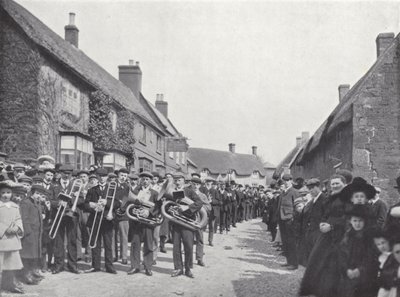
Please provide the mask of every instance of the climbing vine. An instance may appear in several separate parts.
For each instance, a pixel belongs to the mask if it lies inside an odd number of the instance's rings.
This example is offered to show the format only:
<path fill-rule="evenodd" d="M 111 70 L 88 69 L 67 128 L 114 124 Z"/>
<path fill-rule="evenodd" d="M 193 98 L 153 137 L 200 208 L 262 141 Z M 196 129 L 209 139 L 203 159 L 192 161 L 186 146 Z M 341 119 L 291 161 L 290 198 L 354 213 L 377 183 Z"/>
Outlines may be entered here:
<path fill-rule="evenodd" d="M 90 116 L 89 127 L 89 133 L 94 142 L 94 147 L 96 150 L 109 151 L 118 151 L 124 154 L 127 158 L 128 164 L 132 164 L 135 158 L 134 147 L 136 141 L 134 134 L 135 119 L 132 113 L 126 110 L 117 110 L 117 125 L 115 133 L 112 128 L 112 122 L 110 116 L 110 114 L 113 108 L 113 98 L 99 91 L 95 92 L 91 93 L 89 103 Z"/>

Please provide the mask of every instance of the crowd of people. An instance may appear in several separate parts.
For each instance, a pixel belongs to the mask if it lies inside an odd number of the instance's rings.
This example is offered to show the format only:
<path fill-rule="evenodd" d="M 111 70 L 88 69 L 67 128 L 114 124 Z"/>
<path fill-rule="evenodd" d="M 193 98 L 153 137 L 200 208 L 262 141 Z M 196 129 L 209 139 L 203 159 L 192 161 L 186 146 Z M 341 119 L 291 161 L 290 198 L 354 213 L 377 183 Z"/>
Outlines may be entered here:
<path fill-rule="evenodd" d="M 289 270 L 296 270 L 300 264 L 306 268 L 301 282 L 299 296 L 334 297 L 400 297 L 400 202 L 389 208 L 380 198 L 380 188 L 375 187 L 360 177 L 354 177 L 349 170 L 339 170 L 330 179 L 322 182 L 317 177 L 306 180 L 299 178 L 295 179 L 289 174 L 283 174 L 280 180 L 275 181 L 266 190 L 267 200 L 262 219 L 268 226 L 273 244 L 286 258 L 287 263 L 281 264 Z M 400 193 L 400 176 L 395 182 Z"/>
<path fill-rule="evenodd" d="M 0 162 L 0 281 L 2 290 L 17 293 L 24 293 L 24 284 L 37 285 L 45 276 L 46 272 L 57 274 L 66 271 L 77 274 L 82 273 L 94 273 L 102 271 L 113 274 L 117 273 L 113 263 L 119 261 L 123 265 L 129 265 L 127 275 L 133 275 L 141 272 L 143 268 L 146 275 L 153 276 L 152 267 L 157 264 L 157 253 L 167 253 L 166 244 L 171 243 L 173 247 L 172 255 L 174 265 L 171 276 L 176 277 L 182 275 L 193 278 L 193 253 L 198 266 L 204 266 L 204 232 L 208 231 L 208 244 L 213 247 L 214 234 L 226 234 L 239 223 L 263 215 L 267 207 L 267 197 L 264 187 L 237 184 L 233 181 L 218 182 L 210 177 L 201 179 L 199 174 L 194 173 L 189 177 L 180 172 L 167 173 L 163 176 L 156 172 L 143 172 L 136 174 L 123 167 L 112 172 L 94 165 L 87 169 L 77 170 L 66 164 L 54 164 L 54 159 L 45 156 L 37 168 L 20 164 L 8 165 Z M 178 216 L 182 216 L 187 220 L 197 220 L 201 209 L 207 213 L 205 226 L 195 229 L 175 221 L 164 218 L 160 224 L 153 226 L 145 222 L 162 217 L 161 209 L 164 201 L 174 201 L 177 205 Z M 131 204 L 139 206 L 137 215 L 140 221 L 131 219 L 127 211 Z M 91 269 L 81 270 L 78 262 L 91 264 Z M 104 249 L 104 269 L 100 268 L 102 249 Z M 182 244 L 184 249 L 184 260 L 182 260 Z M 182 203 L 188 197 L 190 202 Z"/>

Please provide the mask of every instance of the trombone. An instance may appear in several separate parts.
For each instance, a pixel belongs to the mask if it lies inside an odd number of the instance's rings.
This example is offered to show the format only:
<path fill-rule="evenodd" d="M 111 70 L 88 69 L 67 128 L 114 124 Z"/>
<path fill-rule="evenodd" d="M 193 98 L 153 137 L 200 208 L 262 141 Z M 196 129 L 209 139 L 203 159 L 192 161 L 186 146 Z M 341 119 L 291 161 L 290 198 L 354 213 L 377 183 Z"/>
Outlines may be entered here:
<path fill-rule="evenodd" d="M 100 204 L 96 207 L 93 222 L 90 233 L 88 246 L 92 249 L 96 247 L 99 234 L 103 219 L 105 210 L 105 205 L 101 205 L 100 207 Z M 113 216 L 112 217 L 112 213 L 116 192 L 117 182 L 110 182 L 108 185 L 105 199 L 107 202 L 107 199 L 112 199 L 110 208 L 106 217 L 107 220 L 112 220 Z M 92 237 L 95 236 L 94 238 Z"/>
<path fill-rule="evenodd" d="M 70 190 L 68 194 L 63 192 L 61 192 L 58 196 L 58 200 L 59 198 L 60 202 L 64 202 L 68 203 L 70 201 L 75 197 L 75 199 L 73 205 L 71 209 L 71 211 L 73 214 L 76 210 L 78 199 L 83 186 L 83 183 L 81 179 L 78 179 L 74 180 Z M 59 206 L 55 217 L 53 223 L 49 232 L 49 236 L 52 240 L 53 239 L 55 238 L 57 233 L 63 217 L 67 208 L 66 204 L 61 203 Z"/>

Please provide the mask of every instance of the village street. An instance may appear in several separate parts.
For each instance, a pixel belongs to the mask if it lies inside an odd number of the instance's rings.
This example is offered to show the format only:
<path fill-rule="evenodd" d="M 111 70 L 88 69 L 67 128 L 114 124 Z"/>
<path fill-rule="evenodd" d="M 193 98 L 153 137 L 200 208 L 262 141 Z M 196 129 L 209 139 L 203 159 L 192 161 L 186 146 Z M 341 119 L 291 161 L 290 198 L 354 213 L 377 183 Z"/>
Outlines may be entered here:
<path fill-rule="evenodd" d="M 117 264 L 118 275 L 112 275 L 105 273 L 84 274 L 76 275 L 66 272 L 57 275 L 47 274 L 45 279 L 37 286 L 26 286 L 26 296 L 61 297 L 80 296 L 84 297 L 99 296 L 200 296 L 226 296 L 249 297 L 254 296 L 285 297 L 296 296 L 299 281 L 303 272 L 302 268 L 292 273 L 279 267 L 285 260 L 271 247 L 265 223 L 264 225 L 259 218 L 251 221 L 239 224 L 227 235 L 216 235 L 214 247 L 205 246 L 205 256 L 206 268 L 195 265 L 193 271 L 195 278 L 191 279 L 184 276 L 176 278 L 171 278 L 170 274 L 172 270 L 172 245 L 168 245 L 168 253 L 159 255 L 157 265 L 153 268 L 154 274 L 150 278 L 143 273 L 129 276 L 125 273 L 129 267 Z M 87 265 L 80 263 L 80 269 L 88 269 Z"/>

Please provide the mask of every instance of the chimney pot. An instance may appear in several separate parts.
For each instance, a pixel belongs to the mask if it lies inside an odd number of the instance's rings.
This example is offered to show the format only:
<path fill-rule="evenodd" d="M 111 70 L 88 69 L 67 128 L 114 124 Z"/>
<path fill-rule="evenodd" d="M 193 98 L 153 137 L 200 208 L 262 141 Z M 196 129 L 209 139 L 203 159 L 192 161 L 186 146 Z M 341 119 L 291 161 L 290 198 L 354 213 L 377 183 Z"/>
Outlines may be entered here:
<path fill-rule="evenodd" d="M 298 148 L 301 144 L 301 142 L 302 138 L 300 137 L 296 137 L 296 145 Z"/>
<path fill-rule="evenodd" d="M 69 14 L 69 25 L 75 25 L 75 13 L 71 12 Z"/>
<path fill-rule="evenodd" d="M 252 146 L 252 154 L 256 156 L 257 154 L 257 146 Z"/>
<path fill-rule="evenodd" d="M 350 85 L 348 84 L 341 84 L 341 86 L 340 84 L 338 88 L 339 94 L 339 102 L 343 100 L 343 99 L 350 89 Z"/>
<path fill-rule="evenodd" d="M 64 27 L 65 31 L 65 40 L 73 45 L 78 48 L 79 40 L 79 31 L 75 24 L 75 13 L 71 13 L 73 12 L 69 13 L 69 24 Z"/>
<path fill-rule="evenodd" d="M 388 32 L 390 33 L 381 33 L 377 36 L 376 41 L 377 53 L 377 57 L 379 57 L 389 46 L 393 41 L 395 37 L 394 33 L 392 32 Z"/>
<path fill-rule="evenodd" d="M 138 61 L 136 61 L 136 66 L 139 66 L 140 62 Z"/>
<path fill-rule="evenodd" d="M 134 60 L 130 59 L 129 61 L 129 65 L 134 65 Z"/>
<path fill-rule="evenodd" d="M 235 153 L 235 144 L 234 143 L 230 143 L 229 146 L 229 150 L 231 153 Z"/>
<path fill-rule="evenodd" d="M 162 94 L 157 94 L 155 105 L 158 111 L 159 110 L 164 116 L 164 117 L 168 118 L 168 102 L 164 101 L 164 95 Z"/>

